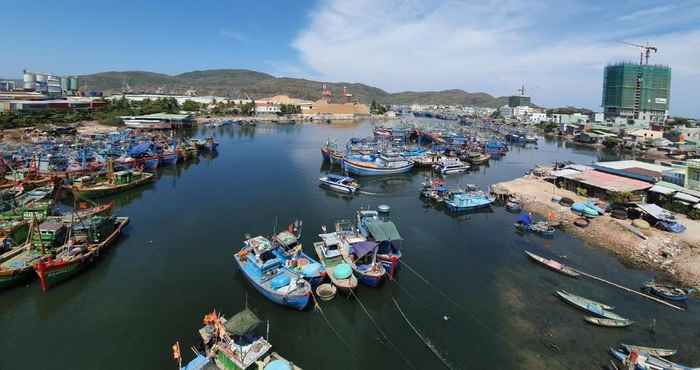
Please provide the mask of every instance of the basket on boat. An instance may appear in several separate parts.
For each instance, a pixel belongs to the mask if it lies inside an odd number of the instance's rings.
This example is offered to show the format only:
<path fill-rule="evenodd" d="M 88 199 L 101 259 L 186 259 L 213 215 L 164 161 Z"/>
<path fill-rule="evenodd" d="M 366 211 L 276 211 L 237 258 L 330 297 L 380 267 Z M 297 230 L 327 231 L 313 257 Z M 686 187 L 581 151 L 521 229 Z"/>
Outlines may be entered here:
<path fill-rule="evenodd" d="M 324 301 L 328 301 L 332 300 L 335 296 L 337 292 L 337 288 L 333 285 L 328 283 L 324 283 L 324 284 L 319 285 L 316 290 L 316 293 L 319 298 Z"/>

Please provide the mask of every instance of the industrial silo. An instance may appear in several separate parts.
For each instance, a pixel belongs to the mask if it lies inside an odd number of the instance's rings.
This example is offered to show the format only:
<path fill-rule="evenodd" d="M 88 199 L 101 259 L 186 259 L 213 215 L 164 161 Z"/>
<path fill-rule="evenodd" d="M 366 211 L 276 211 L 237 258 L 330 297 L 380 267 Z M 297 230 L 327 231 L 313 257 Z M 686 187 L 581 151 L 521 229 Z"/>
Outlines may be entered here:
<path fill-rule="evenodd" d="M 30 90 L 31 90 L 35 89 L 36 75 L 33 73 L 29 72 L 25 70 L 24 73 L 24 88 Z"/>
<path fill-rule="evenodd" d="M 77 76 L 73 76 L 69 78 L 69 90 L 74 91 L 78 91 L 79 89 L 79 81 Z"/>

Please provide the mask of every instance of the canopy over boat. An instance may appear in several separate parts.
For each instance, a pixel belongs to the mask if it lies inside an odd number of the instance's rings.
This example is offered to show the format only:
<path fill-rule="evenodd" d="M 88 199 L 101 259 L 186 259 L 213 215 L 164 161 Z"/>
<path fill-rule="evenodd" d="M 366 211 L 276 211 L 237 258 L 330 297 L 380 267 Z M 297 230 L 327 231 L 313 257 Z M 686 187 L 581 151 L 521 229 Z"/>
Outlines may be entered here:
<path fill-rule="evenodd" d="M 402 240 L 402 238 L 393 222 L 389 221 L 373 221 L 367 225 L 368 230 L 370 234 L 371 234 L 375 241 L 379 242 L 397 240 Z"/>
<path fill-rule="evenodd" d="M 244 335 L 248 333 L 261 323 L 258 317 L 249 309 L 245 309 L 232 317 L 225 323 L 225 327 L 227 332 L 232 335 L 236 335 L 240 336 Z"/>
<path fill-rule="evenodd" d="M 152 144 L 150 143 L 142 143 L 144 144 L 139 144 L 129 148 L 128 152 L 129 156 L 134 157 L 140 157 L 146 155 L 150 152 L 152 148 Z"/>
<path fill-rule="evenodd" d="M 371 241 L 364 241 L 362 242 L 354 243 L 351 245 L 352 249 L 352 253 L 358 258 L 362 258 L 363 257 L 377 248 L 378 243 Z"/>
<path fill-rule="evenodd" d="M 288 231 L 283 231 L 276 235 L 276 238 L 278 242 L 286 247 L 288 247 L 297 243 L 297 238 L 295 235 Z"/>

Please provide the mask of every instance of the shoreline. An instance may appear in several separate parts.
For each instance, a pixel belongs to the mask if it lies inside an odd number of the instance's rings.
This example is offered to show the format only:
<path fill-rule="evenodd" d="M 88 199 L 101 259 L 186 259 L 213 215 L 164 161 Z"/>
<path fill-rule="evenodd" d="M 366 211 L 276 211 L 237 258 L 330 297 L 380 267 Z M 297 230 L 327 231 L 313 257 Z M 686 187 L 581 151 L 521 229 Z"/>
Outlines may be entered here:
<path fill-rule="evenodd" d="M 686 218 L 682 215 L 677 215 L 678 220 L 688 228 L 684 233 L 676 234 L 662 231 L 652 227 L 642 231 L 648 240 L 644 240 L 630 231 L 627 227 L 632 221 L 615 219 L 606 213 L 592 220 L 587 228 L 576 227 L 573 222 L 579 216 L 566 207 L 551 201 L 552 196 L 568 197 L 577 202 L 587 199 L 557 186 L 531 174 L 523 177 L 492 185 L 491 192 L 499 196 L 514 196 L 522 201 L 523 210 L 546 218 L 550 212 L 554 212 L 558 220 L 565 224 L 561 230 L 567 232 L 591 245 L 611 251 L 622 261 L 646 270 L 659 272 L 688 287 L 700 288 L 700 223 Z"/>

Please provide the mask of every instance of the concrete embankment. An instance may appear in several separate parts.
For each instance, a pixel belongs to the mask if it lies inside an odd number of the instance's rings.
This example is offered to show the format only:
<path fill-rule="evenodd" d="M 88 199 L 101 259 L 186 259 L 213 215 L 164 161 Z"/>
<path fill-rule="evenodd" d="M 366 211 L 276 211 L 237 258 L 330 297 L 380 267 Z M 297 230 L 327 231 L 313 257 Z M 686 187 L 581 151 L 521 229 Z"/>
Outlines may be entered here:
<path fill-rule="evenodd" d="M 579 202 L 586 199 L 572 192 L 562 189 L 533 175 L 528 175 L 518 179 L 493 185 L 490 191 L 499 196 L 513 196 L 521 200 L 525 210 L 545 217 L 553 212 L 565 225 L 563 229 L 593 245 L 614 251 L 618 256 L 637 265 L 666 273 L 683 284 L 700 288 L 700 222 L 687 219 L 681 215 L 677 216 L 678 221 L 686 226 L 687 230 L 681 234 L 674 234 L 651 228 L 642 230 L 646 240 L 629 230 L 630 220 L 621 220 L 613 218 L 606 214 L 592 220 L 587 228 L 580 228 L 573 225 L 573 221 L 579 217 L 568 208 L 552 201 L 553 196 L 567 197 Z"/>

